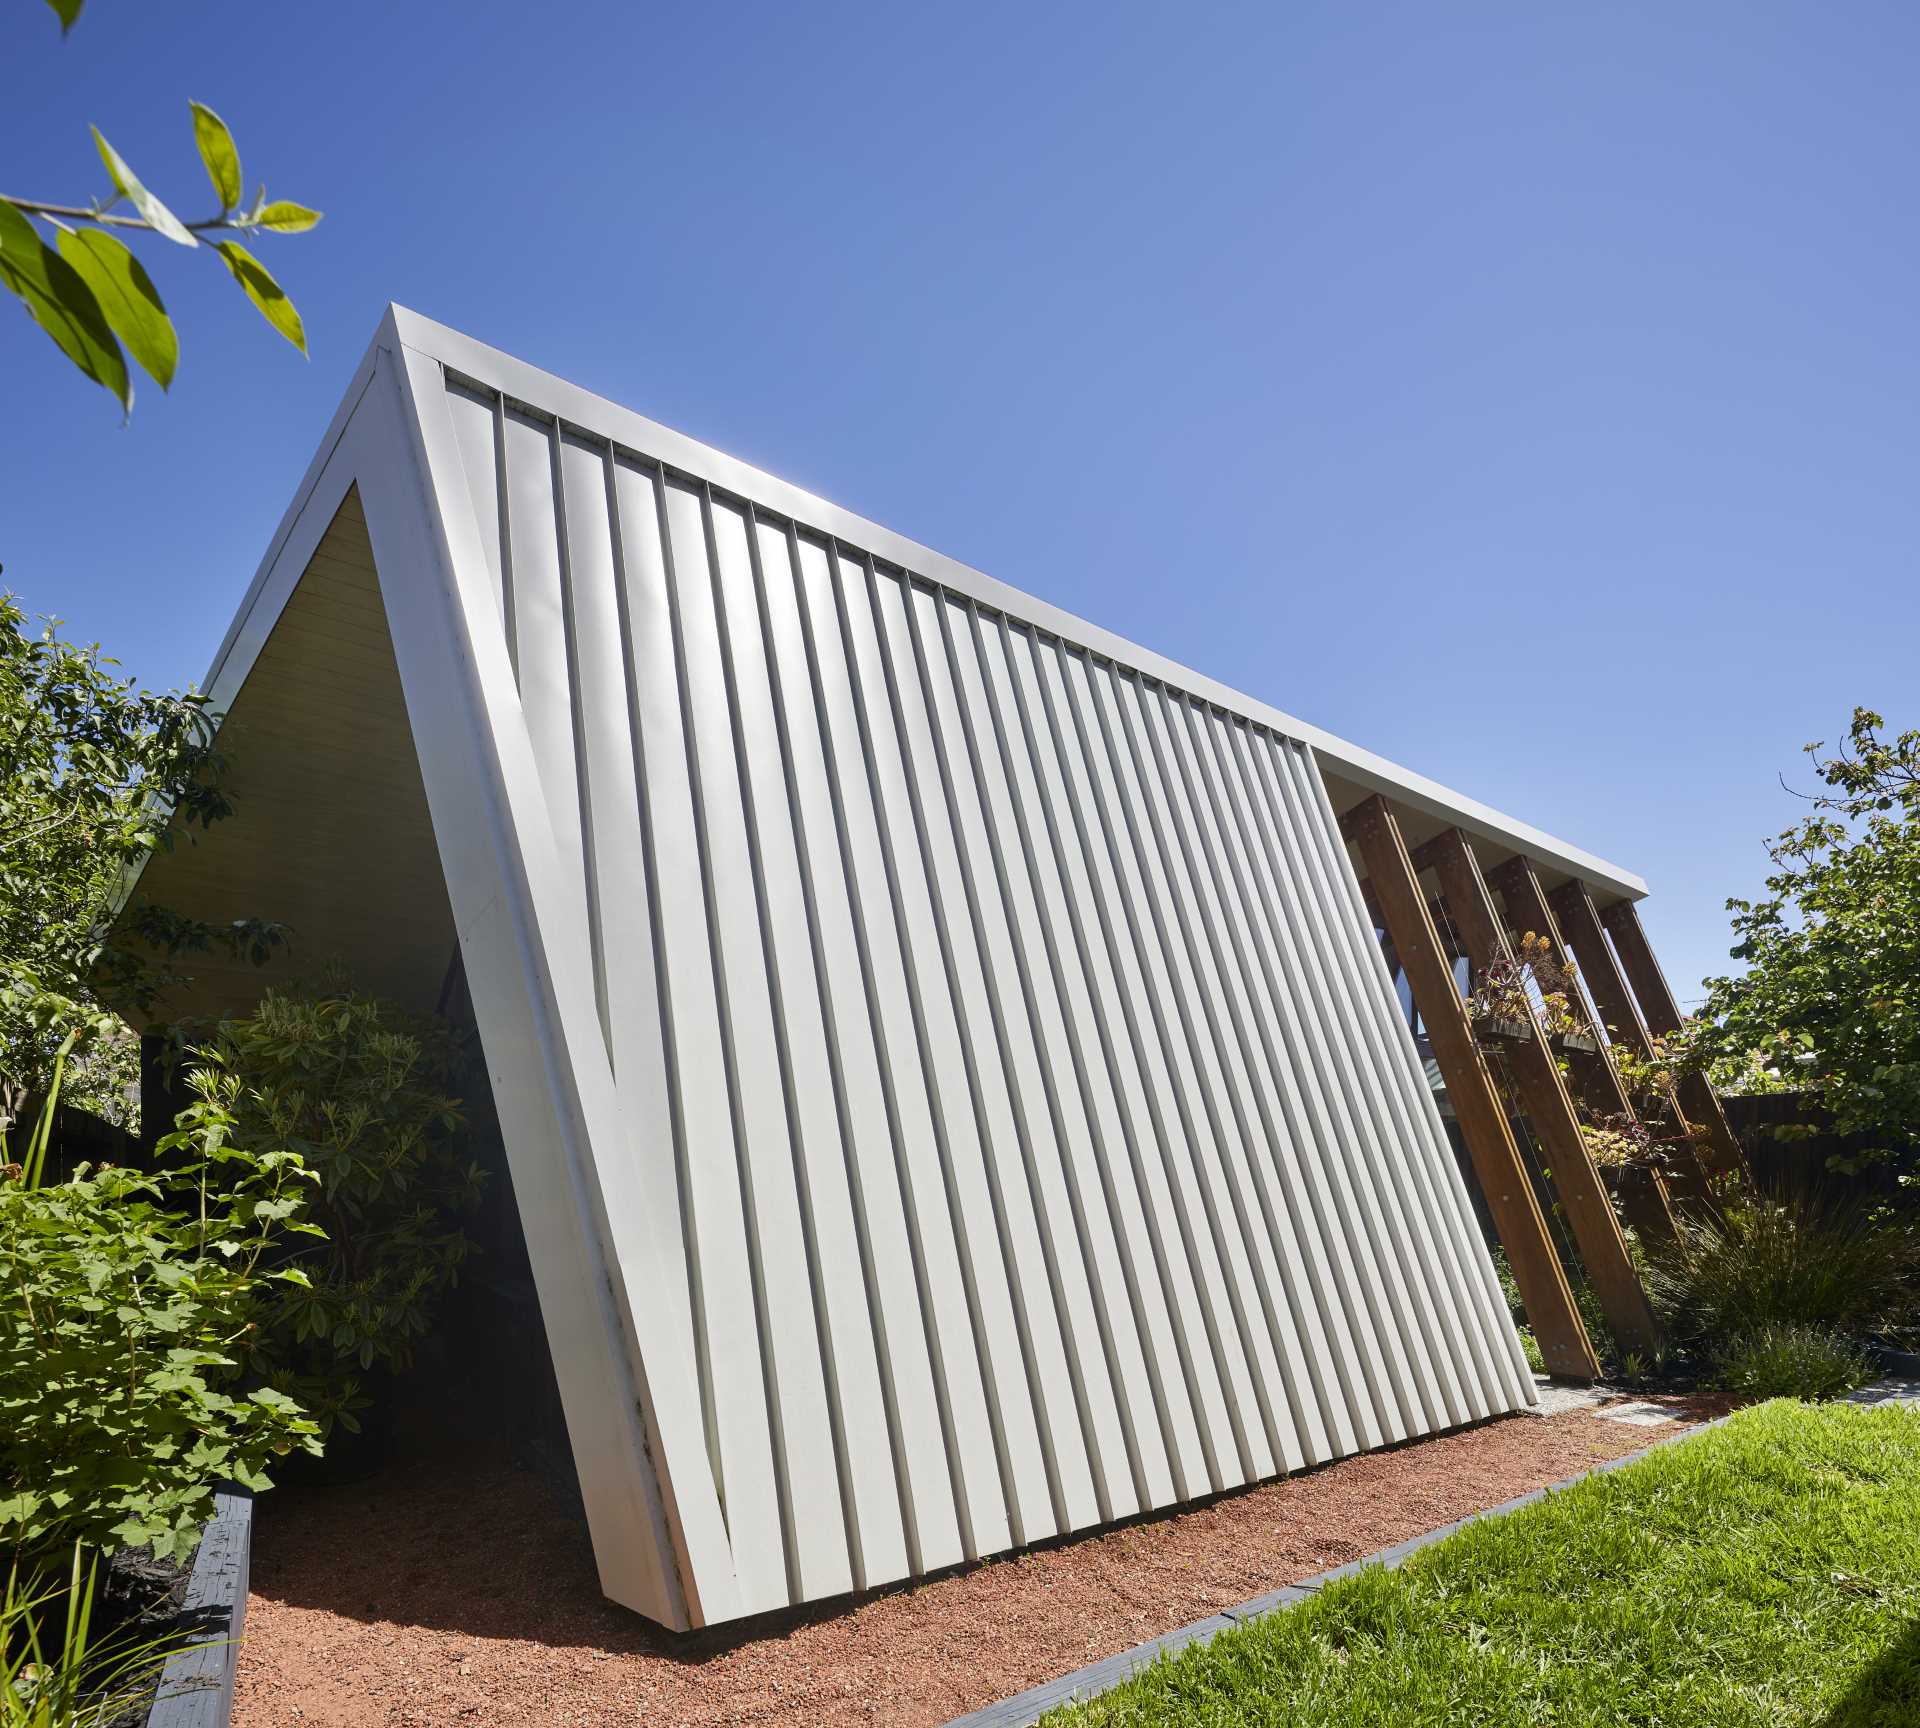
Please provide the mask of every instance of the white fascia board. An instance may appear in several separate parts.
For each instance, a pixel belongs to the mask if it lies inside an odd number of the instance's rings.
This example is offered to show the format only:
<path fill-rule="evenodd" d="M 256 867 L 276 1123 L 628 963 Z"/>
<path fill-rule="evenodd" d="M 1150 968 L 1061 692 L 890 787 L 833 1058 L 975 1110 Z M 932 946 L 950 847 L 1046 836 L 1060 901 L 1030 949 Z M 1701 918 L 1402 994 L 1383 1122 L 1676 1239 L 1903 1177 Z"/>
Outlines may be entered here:
<path fill-rule="evenodd" d="M 1643 898 L 1648 886 L 1638 875 L 1219 682 L 582 388 L 403 307 L 389 307 L 389 323 L 401 344 L 542 414 L 661 462 L 727 493 L 839 540 L 1063 640 L 1308 745 L 1326 771 L 1587 882 L 1602 897 Z"/>
<path fill-rule="evenodd" d="M 340 459 L 342 445 L 361 401 L 373 380 L 377 358 L 390 326 L 385 324 L 366 350 L 215 654 L 202 687 L 216 712 L 223 712 L 240 687 L 354 479 L 350 462 Z"/>

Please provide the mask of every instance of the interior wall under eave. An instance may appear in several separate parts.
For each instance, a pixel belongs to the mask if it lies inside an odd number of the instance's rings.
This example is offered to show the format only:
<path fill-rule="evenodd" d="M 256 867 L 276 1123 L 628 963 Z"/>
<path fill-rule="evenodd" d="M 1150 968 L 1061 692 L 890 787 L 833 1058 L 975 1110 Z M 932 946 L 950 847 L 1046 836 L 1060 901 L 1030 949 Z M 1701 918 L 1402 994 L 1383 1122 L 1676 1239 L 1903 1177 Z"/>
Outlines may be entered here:
<path fill-rule="evenodd" d="M 174 827 L 170 849 L 151 858 L 133 897 L 215 924 L 260 917 L 288 926 L 289 945 L 263 968 L 219 953 L 186 955 L 176 964 L 192 978 L 156 1005 L 161 1018 L 245 1012 L 269 983 L 316 978 L 336 965 L 359 987 L 421 1011 L 434 1007 L 457 942 L 360 497 L 349 489 L 224 718 L 218 740 L 235 814 L 207 829 Z"/>

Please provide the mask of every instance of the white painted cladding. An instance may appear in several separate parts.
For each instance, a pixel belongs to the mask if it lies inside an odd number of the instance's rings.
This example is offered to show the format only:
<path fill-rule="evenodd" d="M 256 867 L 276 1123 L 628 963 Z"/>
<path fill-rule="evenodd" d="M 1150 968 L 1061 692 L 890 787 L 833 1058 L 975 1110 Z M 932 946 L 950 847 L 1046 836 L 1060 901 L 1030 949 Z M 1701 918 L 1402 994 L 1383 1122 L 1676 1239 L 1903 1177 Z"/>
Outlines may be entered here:
<path fill-rule="evenodd" d="M 603 1268 L 635 1333 L 661 1326 L 692 1384 L 650 1388 L 692 1412 L 626 1457 L 661 1516 L 610 1523 L 582 1466 L 597 1543 L 658 1540 L 633 1605 L 694 1624 L 873 1586 L 1527 1404 L 1532 1388 L 1308 747 L 1262 723 L 899 566 L 836 519 L 795 519 L 788 488 L 728 489 L 616 426 L 567 422 L 412 352 L 406 361 L 418 436 L 478 673 L 505 652 L 557 861 L 548 926 L 583 933 L 580 957 L 624 1133 L 582 1108 L 598 1189 L 649 1214 Z M 606 1456 L 605 1414 L 565 1338 L 554 1342 L 577 1452 Z M 680 1512 L 708 1470 L 724 1522 L 721 1544 L 688 1537 Z M 444 852 L 454 798 L 428 764 Z"/>

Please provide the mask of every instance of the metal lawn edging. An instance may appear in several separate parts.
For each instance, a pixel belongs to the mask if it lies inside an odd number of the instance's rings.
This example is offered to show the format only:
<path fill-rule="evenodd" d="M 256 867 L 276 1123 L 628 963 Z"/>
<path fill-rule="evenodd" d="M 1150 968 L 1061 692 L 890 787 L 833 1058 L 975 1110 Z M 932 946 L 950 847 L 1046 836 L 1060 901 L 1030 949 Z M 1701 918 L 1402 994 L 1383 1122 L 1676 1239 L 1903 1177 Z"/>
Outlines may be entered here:
<path fill-rule="evenodd" d="M 206 1525 L 191 1570 L 181 1621 L 198 1641 L 173 1655 L 164 1667 L 146 1728 L 229 1728 L 233 1709 L 235 1677 L 249 1590 L 253 1500 L 251 1495 L 235 1488 L 215 1494 L 216 1512 Z"/>
<path fill-rule="evenodd" d="M 1565 1479 L 1479 1511 L 1292 1584 L 1275 1589 L 1018 1694 L 951 1719 L 944 1728 L 1028 1728 L 1047 1712 L 1068 1703 L 1084 1701 L 1119 1685 L 1166 1654 L 1173 1655 L 1190 1644 L 1210 1642 L 1218 1633 L 1266 1614 L 1303 1604 L 1328 1584 L 1376 1564 L 1390 1567 L 1473 1523 L 1517 1511 L 1593 1477 L 1627 1467 L 1663 1447 L 1690 1439 L 1730 1421 L 1732 1413 L 1669 1434 L 1638 1450 L 1604 1462 Z M 1841 1402 L 1920 1404 L 1920 1377 L 1899 1376 L 1883 1379 L 1848 1396 Z"/>

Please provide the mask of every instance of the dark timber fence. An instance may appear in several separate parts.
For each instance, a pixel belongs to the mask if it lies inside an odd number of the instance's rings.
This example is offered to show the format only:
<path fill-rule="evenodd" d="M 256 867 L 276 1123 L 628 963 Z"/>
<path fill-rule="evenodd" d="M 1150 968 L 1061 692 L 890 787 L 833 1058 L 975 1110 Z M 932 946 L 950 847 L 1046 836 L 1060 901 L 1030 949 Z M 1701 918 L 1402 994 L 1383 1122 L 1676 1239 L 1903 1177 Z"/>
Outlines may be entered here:
<path fill-rule="evenodd" d="M 1872 1136 L 1838 1134 L 1828 1114 L 1805 1092 L 1722 1096 L 1723 1109 L 1753 1168 L 1756 1184 L 1762 1191 L 1815 1189 L 1828 1192 L 1842 1191 L 1862 1199 L 1894 1195 L 1899 1171 L 1893 1160 L 1872 1161 L 1856 1172 L 1833 1169 L 1831 1160 L 1856 1157 L 1874 1146 Z"/>
<path fill-rule="evenodd" d="M 49 1143 L 45 1181 L 60 1182 L 79 1164 L 135 1164 L 143 1161 L 140 1137 L 79 1108 L 56 1107 Z M 28 1093 L 7 1129 L 11 1156 L 20 1159 L 41 1117 L 44 1101 L 37 1095 Z"/>

